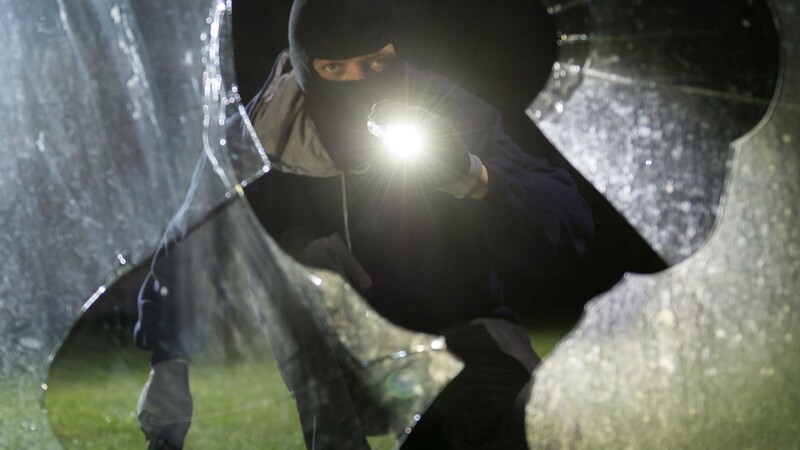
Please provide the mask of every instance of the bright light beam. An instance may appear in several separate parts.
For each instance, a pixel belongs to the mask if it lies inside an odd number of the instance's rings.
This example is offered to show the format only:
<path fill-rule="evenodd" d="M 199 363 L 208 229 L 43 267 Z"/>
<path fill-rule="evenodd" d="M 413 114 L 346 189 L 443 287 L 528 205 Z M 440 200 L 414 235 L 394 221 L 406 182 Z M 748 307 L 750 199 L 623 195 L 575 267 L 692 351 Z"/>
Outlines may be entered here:
<path fill-rule="evenodd" d="M 398 157 L 404 159 L 414 158 L 422 149 L 423 145 L 423 141 L 421 133 L 416 127 L 406 124 L 393 124 L 387 126 L 381 139 L 388 150 Z"/>
<path fill-rule="evenodd" d="M 410 159 L 419 154 L 423 147 L 424 142 L 422 134 L 418 128 L 410 124 L 404 123 L 390 124 L 382 127 L 370 120 L 369 127 L 369 131 L 381 140 L 387 150 L 397 157 L 403 159 Z"/>

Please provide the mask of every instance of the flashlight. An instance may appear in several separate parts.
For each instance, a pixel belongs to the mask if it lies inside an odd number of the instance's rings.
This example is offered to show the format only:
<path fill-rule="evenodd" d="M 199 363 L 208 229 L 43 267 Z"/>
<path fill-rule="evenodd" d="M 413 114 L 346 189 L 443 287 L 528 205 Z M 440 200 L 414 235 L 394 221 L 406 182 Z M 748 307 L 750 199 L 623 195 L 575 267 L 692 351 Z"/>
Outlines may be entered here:
<path fill-rule="evenodd" d="M 367 125 L 369 132 L 378 138 L 390 153 L 401 159 L 410 159 L 418 155 L 424 147 L 424 140 L 420 128 L 410 121 L 396 117 L 400 114 L 392 114 L 385 112 L 387 106 L 394 106 L 399 104 L 384 101 L 374 104 L 373 111 L 368 120 Z M 381 115 L 390 116 L 388 123 L 378 119 Z"/>

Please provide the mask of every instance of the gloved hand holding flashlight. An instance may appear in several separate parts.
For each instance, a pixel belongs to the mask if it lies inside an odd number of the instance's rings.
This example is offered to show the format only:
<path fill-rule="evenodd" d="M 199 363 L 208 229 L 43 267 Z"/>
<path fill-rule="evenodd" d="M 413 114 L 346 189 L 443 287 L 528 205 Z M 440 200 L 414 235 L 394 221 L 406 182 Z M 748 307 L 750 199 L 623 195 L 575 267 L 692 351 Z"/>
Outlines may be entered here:
<path fill-rule="evenodd" d="M 415 165 L 421 178 L 427 180 L 432 186 L 446 191 L 459 198 L 467 196 L 479 182 L 483 168 L 480 159 L 469 153 L 464 142 L 450 120 L 425 109 L 388 100 L 383 100 L 374 105 L 367 123 L 370 133 L 380 139 L 387 150 L 399 158 Z"/>

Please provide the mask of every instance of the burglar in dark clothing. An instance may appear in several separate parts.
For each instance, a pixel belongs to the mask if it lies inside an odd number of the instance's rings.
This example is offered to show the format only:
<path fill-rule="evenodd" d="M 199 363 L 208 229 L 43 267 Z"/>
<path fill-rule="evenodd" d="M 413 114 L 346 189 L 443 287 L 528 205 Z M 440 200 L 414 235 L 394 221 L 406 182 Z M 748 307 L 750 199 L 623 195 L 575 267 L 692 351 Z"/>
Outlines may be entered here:
<path fill-rule="evenodd" d="M 339 272 L 384 318 L 411 330 L 445 335 L 448 349 L 464 360 L 465 370 L 445 389 L 408 438 L 403 448 L 467 448 L 502 449 L 525 448 L 524 413 L 531 374 L 538 360 L 512 311 L 504 307 L 499 273 L 537 273 L 564 267 L 585 249 L 592 236 L 591 213 L 567 173 L 523 152 L 501 129 L 499 112 L 442 76 L 417 70 L 404 60 L 397 39 L 397 15 L 392 0 L 295 0 L 290 19 L 290 48 L 279 56 L 268 81 L 247 108 L 252 122 L 274 168 L 248 188 L 248 198 L 270 235 L 302 264 Z M 387 134 L 396 121 L 421 129 L 421 141 L 404 143 L 420 147 L 416 158 L 396 158 L 388 150 Z M 148 324 L 139 322 L 137 339 L 148 334 Z M 141 410 L 147 410 L 147 395 L 144 391 Z"/>

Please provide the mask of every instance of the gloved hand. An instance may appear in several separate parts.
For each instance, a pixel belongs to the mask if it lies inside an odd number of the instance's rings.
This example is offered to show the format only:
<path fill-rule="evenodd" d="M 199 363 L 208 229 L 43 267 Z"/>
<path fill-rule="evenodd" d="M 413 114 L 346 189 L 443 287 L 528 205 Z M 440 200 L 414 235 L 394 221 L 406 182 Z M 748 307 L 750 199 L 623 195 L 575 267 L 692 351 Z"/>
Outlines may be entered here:
<path fill-rule="evenodd" d="M 365 295 L 372 284 L 372 279 L 351 253 L 341 236 L 337 232 L 329 236 L 315 239 L 307 244 L 298 256 L 298 261 L 309 266 L 330 270 L 339 274 L 360 294 Z"/>
<path fill-rule="evenodd" d="M 137 407 L 138 419 L 140 426 L 148 442 L 147 450 L 162 449 L 181 449 L 187 432 L 190 426 L 193 406 L 188 379 L 188 364 L 180 360 L 169 360 L 153 364 L 149 378 L 141 393 Z"/>
<path fill-rule="evenodd" d="M 480 160 L 470 154 L 463 140 L 450 120 L 426 109 L 383 99 L 374 105 L 368 121 L 368 128 L 373 135 L 385 141 L 385 131 L 395 124 L 409 125 L 420 131 L 422 147 L 416 157 L 411 161 L 416 167 L 421 178 L 437 188 L 442 188 L 464 180 L 474 175 L 476 162 L 478 176 L 482 167 Z"/>

